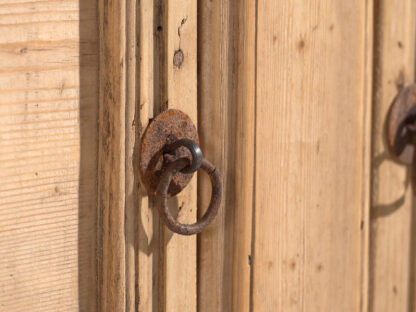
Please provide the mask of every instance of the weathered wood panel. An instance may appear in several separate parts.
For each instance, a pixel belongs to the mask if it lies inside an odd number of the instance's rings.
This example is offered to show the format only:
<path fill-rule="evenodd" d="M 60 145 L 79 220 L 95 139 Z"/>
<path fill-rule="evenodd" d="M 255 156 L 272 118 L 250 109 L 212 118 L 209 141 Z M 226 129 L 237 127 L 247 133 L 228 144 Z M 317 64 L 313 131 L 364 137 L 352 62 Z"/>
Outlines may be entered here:
<path fill-rule="evenodd" d="M 137 36 L 139 32 L 137 30 L 137 23 L 138 19 L 136 7 L 137 3 L 135 0 L 128 0 L 126 3 L 126 104 L 125 121 L 126 141 L 125 145 L 126 157 L 125 167 L 126 172 L 125 201 L 125 247 L 126 253 L 125 257 L 126 269 L 126 311 L 136 311 L 138 306 L 136 291 L 137 285 L 137 261 L 138 257 L 137 250 L 138 235 L 137 228 L 137 218 L 140 205 L 139 194 L 139 181 L 137 164 L 138 160 L 137 154 L 139 138 L 140 121 L 138 114 L 137 100 L 138 82 L 136 78 L 137 74 Z"/>
<path fill-rule="evenodd" d="M 383 1 L 376 1 L 375 12 L 375 44 L 373 109 L 374 113 L 373 121 L 372 190 L 371 221 L 370 296 L 369 310 L 373 312 L 394 311 L 413 311 L 414 307 L 409 306 L 414 295 L 411 289 L 411 274 L 414 274 L 415 252 L 414 228 L 416 227 L 412 193 L 409 181 L 410 172 L 408 168 L 393 161 L 390 156 L 385 143 L 385 121 L 392 101 L 402 87 L 414 81 L 415 57 L 415 1 L 411 0 L 403 1 Z"/>
<path fill-rule="evenodd" d="M 100 0 L 99 5 L 100 64 L 100 77 L 99 136 L 98 195 L 98 257 L 99 261 L 98 284 L 100 311 L 126 311 L 126 262 L 125 258 L 126 248 L 125 236 L 126 172 L 126 67 L 126 3 L 122 1 L 108 1 Z"/>
<path fill-rule="evenodd" d="M 166 102 L 160 104 L 159 108 L 173 108 L 181 110 L 191 117 L 197 126 L 197 0 L 171 0 L 165 3 L 165 26 L 166 44 L 164 52 L 165 60 Z M 165 311 L 196 311 L 196 236 L 185 236 L 174 234 L 163 225 L 165 244 L 164 258 L 165 272 L 164 284 L 165 298 Z M 168 203 L 173 210 L 177 212 L 177 220 L 182 223 L 195 223 L 197 214 L 197 179 L 196 174 L 193 179 L 185 189 Z"/>
<path fill-rule="evenodd" d="M 171 108 L 179 109 L 187 113 L 196 124 L 197 120 L 197 81 L 196 76 L 197 6 L 195 1 L 141 1 L 138 6 L 137 24 L 138 28 L 138 76 L 137 103 L 135 121 L 136 148 L 132 148 L 137 152 L 140 138 L 148 124 L 149 120 L 164 110 Z M 196 311 L 196 236 L 187 237 L 173 234 L 160 221 L 153 197 L 148 197 L 145 189 L 142 185 L 136 195 L 138 209 L 136 234 L 136 306 L 141 311 Z M 178 219 L 184 223 L 193 223 L 196 219 L 196 175 L 194 180 L 177 196 L 169 201 L 170 208 L 178 213 Z M 140 178 L 136 177 L 136 183 Z"/>
<path fill-rule="evenodd" d="M 366 256 L 366 229 L 368 210 L 368 179 L 369 163 L 368 132 L 370 104 L 368 95 L 369 89 L 368 53 L 371 46 L 367 24 L 371 3 L 364 1 L 328 1 L 318 0 L 303 2 L 270 0 L 258 2 L 256 110 L 255 199 L 252 310 L 258 311 L 359 311 L 363 304 L 363 275 L 367 272 L 362 264 Z"/>
<path fill-rule="evenodd" d="M 159 217 L 156 208 L 152 206 L 152 202 L 149 198 L 143 185 L 140 185 L 140 189 L 137 193 L 137 200 L 136 247 L 136 310 L 146 312 L 157 311 L 158 303 L 162 301 L 159 295 L 158 287 L 159 279 L 159 248 L 160 244 Z M 154 48 L 154 35 L 158 34 L 156 21 L 154 17 L 154 0 L 145 0 L 139 2 L 138 9 L 138 16 L 136 17 L 138 34 L 137 69 L 138 67 L 137 98 L 135 121 L 137 137 L 135 151 L 138 152 L 138 141 L 153 116 L 155 84 L 154 76 L 156 76 L 154 60 L 155 55 Z M 135 171 L 136 183 L 141 179 L 137 176 L 138 170 Z M 132 159 L 137 162 L 137 156 Z M 140 184 L 135 183 L 136 187 Z"/>
<path fill-rule="evenodd" d="M 250 296 L 250 265 L 251 251 L 254 137 L 255 23 L 255 1 L 216 1 L 206 2 L 202 1 L 198 9 L 198 111 L 201 146 L 205 156 L 213 162 L 222 174 L 223 188 L 223 200 L 218 215 L 213 223 L 201 233 L 198 242 L 198 311 L 248 311 Z M 198 195 L 198 212 L 201 217 L 207 208 L 211 194 L 211 185 L 209 179 L 203 174 L 199 176 Z"/>
<path fill-rule="evenodd" d="M 95 259 L 97 146 L 98 64 L 97 8 L 95 1 L 13 1 L 5 0 L 0 3 L 0 135 L 0 268 L 0 311 L 96 311 Z"/>
<path fill-rule="evenodd" d="M 232 123 L 235 118 L 235 109 L 233 101 L 233 87 L 231 78 L 232 72 L 233 44 L 232 13 L 230 9 L 230 1 L 219 1 L 205 2 L 201 1 L 198 10 L 198 64 L 199 68 L 198 83 L 198 102 L 199 130 L 202 150 L 205 158 L 209 159 L 218 169 L 221 174 L 223 189 L 221 206 L 217 215 L 212 224 L 205 229 L 199 236 L 198 241 L 198 311 L 222 311 L 231 310 L 232 294 L 232 230 L 234 190 L 232 189 L 233 185 L 234 170 L 233 165 L 234 136 L 235 130 Z M 201 218 L 206 211 L 211 197 L 211 182 L 206 174 L 200 172 L 198 190 L 198 214 Z"/>

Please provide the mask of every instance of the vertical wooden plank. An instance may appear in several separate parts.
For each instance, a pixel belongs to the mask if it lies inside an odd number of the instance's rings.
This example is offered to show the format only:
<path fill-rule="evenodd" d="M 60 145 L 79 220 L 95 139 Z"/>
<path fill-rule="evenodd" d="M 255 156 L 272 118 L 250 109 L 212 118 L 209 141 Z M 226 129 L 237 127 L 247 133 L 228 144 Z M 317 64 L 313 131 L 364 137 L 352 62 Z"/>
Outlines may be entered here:
<path fill-rule="evenodd" d="M 139 202 L 137 200 L 138 196 L 138 184 L 137 155 L 135 152 L 139 144 L 139 137 L 137 129 L 140 124 L 136 115 L 136 98 L 137 94 L 136 65 L 136 39 L 138 33 L 136 23 L 137 12 L 135 0 L 128 0 L 126 3 L 126 100 L 125 123 L 125 134 L 126 138 L 125 149 L 125 168 L 126 172 L 125 181 L 125 224 L 126 276 L 126 311 L 136 311 L 136 270 L 137 244 L 136 239 L 138 235 L 137 228 L 137 214 Z"/>
<path fill-rule="evenodd" d="M 231 76 L 232 70 L 233 45 L 232 22 L 233 17 L 230 11 L 231 1 L 199 1 L 198 22 L 198 64 L 199 68 L 198 85 L 198 102 L 199 128 L 201 147 L 205 158 L 209 159 L 218 169 L 221 174 L 223 189 L 222 203 L 217 216 L 211 225 L 206 228 L 199 236 L 198 241 L 198 311 L 230 311 L 232 299 L 232 240 L 232 215 L 234 196 L 234 191 L 232 182 L 234 170 L 233 166 L 234 146 L 233 142 L 235 131 L 231 121 L 235 119 L 235 108 L 232 104 L 233 98 L 233 88 Z M 199 218 L 204 214 L 209 204 L 211 196 L 211 182 L 205 174 L 200 174 L 198 189 L 198 212 Z"/>
<path fill-rule="evenodd" d="M 141 136 L 148 124 L 149 120 L 162 111 L 169 108 L 181 109 L 197 122 L 196 83 L 196 3 L 192 1 L 159 1 L 140 1 L 138 8 L 138 31 L 139 61 L 138 68 L 139 78 L 138 97 L 139 105 L 136 109 L 137 137 Z M 153 198 L 148 198 L 145 188 L 142 186 L 137 196 L 139 209 L 137 228 L 137 266 L 136 305 L 139 311 L 196 311 L 196 237 L 184 237 L 172 233 L 160 222 Z M 168 203 L 173 210 L 178 211 L 179 222 L 192 223 L 196 221 L 196 178 L 176 197 Z"/>
<path fill-rule="evenodd" d="M 359 311 L 362 306 L 362 281 L 365 238 L 362 233 L 368 206 L 364 189 L 367 185 L 369 148 L 364 146 L 368 141 L 368 78 L 367 64 L 369 47 L 367 27 L 368 3 L 364 1 L 331 1 L 317 0 L 300 3 L 292 1 L 269 1 L 258 1 L 256 109 L 255 206 L 252 311 Z"/>
<path fill-rule="evenodd" d="M 198 109 L 201 146 L 205 156 L 213 162 L 222 174 L 223 186 L 223 200 L 218 215 L 212 225 L 200 234 L 198 242 L 198 311 L 248 311 L 250 295 L 250 274 L 253 177 L 254 135 L 254 123 L 255 7 L 255 1 L 200 1 L 198 9 Z M 208 205 L 211 194 L 210 181 L 202 174 L 198 182 L 198 214 L 202 216 Z"/>
<path fill-rule="evenodd" d="M 0 311 L 96 311 L 96 274 L 95 261 L 97 145 L 98 76 L 98 54 L 97 7 L 95 1 L 24 1 L 2 0 L 0 6 L 0 134 Z"/>
<path fill-rule="evenodd" d="M 236 45 L 237 55 L 236 99 L 235 144 L 234 158 L 235 162 L 234 170 L 235 176 L 235 195 L 233 214 L 233 261 L 232 266 L 233 272 L 232 283 L 232 311 L 249 311 L 250 307 L 251 283 L 252 234 L 253 214 L 254 168 L 255 116 L 255 92 L 256 20 L 256 1 L 245 0 L 234 4 L 231 8 L 238 8 L 237 14 L 238 18 L 236 30 L 234 34 L 238 34 Z"/>
<path fill-rule="evenodd" d="M 159 255 L 158 253 L 160 241 L 159 234 L 159 217 L 155 208 L 149 200 L 144 186 L 140 185 L 140 189 L 137 195 L 138 217 L 137 215 L 136 276 L 136 311 L 150 312 L 157 311 L 158 301 L 163 301 L 158 291 L 159 271 L 158 261 Z M 135 118 L 136 132 L 140 138 L 148 124 L 149 119 L 153 117 L 154 99 L 154 66 L 155 48 L 154 35 L 158 33 L 156 21 L 154 14 L 155 10 L 154 8 L 155 4 L 154 0 L 143 0 L 138 3 L 137 21 L 138 31 L 138 107 L 136 107 L 136 116 Z M 136 139 L 136 154 L 138 148 Z"/>
<path fill-rule="evenodd" d="M 370 227 L 371 193 L 372 189 L 371 184 L 371 176 L 372 172 L 371 167 L 372 137 L 372 112 L 373 90 L 374 36 L 374 0 L 367 0 L 365 10 L 365 37 L 364 68 L 364 84 L 363 131 L 363 141 L 362 150 L 363 154 L 362 187 L 361 222 L 360 226 L 361 230 L 361 234 L 360 285 L 360 304 L 359 311 L 364 312 L 369 311 L 369 281 L 370 275 L 369 271 L 370 255 L 370 237 L 371 231 Z"/>
<path fill-rule="evenodd" d="M 409 169 L 393 161 L 390 156 L 384 141 L 385 121 L 390 106 L 398 91 L 405 85 L 414 81 L 415 55 L 415 1 L 411 0 L 399 1 L 391 1 L 381 0 L 375 2 L 375 33 L 374 90 L 373 149 L 372 160 L 373 170 L 371 216 L 370 303 L 370 311 L 409 311 L 409 298 L 414 295 L 409 293 L 409 277 L 411 273 L 411 267 L 414 262 L 414 242 L 411 238 L 412 232 L 411 227 L 416 225 L 412 220 L 412 193 L 409 183 Z"/>
<path fill-rule="evenodd" d="M 126 184 L 125 177 L 126 146 L 125 137 L 126 99 L 126 56 L 125 1 L 108 1 L 100 0 L 99 5 L 100 59 L 100 101 L 99 124 L 99 151 L 98 184 L 99 241 L 100 249 L 98 254 L 100 271 L 98 278 L 99 283 L 100 311 L 125 311 L 126 294 L 125 265 L 125 188 Z"/>
<path fill-rule="evenodd" d="M 166 26 L 165 31 L 165 62 L 164 66 L 166 77 L 166 103 L 160 103 L 163 107 L 179 109 L 188 114 L 196 125 L 197 119 L 197 69 L 196 65 L 197 37 L 197 4 L 195 0 L 171 0 L 165 3 Z M 196 311 L 196 236 L 187 237 L 171 233 L 165 226 L 164 229 L 165 250 L 164 259 L 165 278 L 164 282 L 165 302 L 165 311 Z M 169 206 L 178 212 L 177 218 L 180 223 L 192 223 L 196 221 L 196 175 L 189 185 L 178 195 L 170 200 Z"/>

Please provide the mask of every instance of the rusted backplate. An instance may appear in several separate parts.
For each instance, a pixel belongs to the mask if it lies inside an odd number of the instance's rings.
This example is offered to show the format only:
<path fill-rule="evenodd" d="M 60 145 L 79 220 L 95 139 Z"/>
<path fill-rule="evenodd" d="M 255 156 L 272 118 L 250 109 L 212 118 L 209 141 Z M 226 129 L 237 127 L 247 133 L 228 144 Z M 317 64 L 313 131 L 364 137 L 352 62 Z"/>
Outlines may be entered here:
<path fill-rule="evenodd" d="M 386 125 L 388 146 L 392 154 L 396 157 L 398 161 L 404 164 L 412 164 L 414 155 L 415 145 L 416 116 L 416 84 L 412 84 L 401 90 L 391 106 Z"/>
<path fill-rule="evenodd" d="M 180 147 L 172 152 L 166 153 L 165 146 L 174 142 L 179 139 L 187 138 L 192 140 L 199 144 L 199 140 L 197 130 L 189 116 L 179 110 L 171 109 L 158 115 L 151 121 L 142 137 L 140 150 L 139 163 L 140 174 L 142 181 L 149 193 L 155 195 L 161 174 L 166 166 L 163 166 L 164 163 L 170 163 L 180 158 L 187 157 L 191 162 L 192 158 L 191 152 L 185 147 Z M 168 190 L 168 197 L 173 196 L 180 192 L 191 180 L 193 173 L 189 174 L 178 172 L 173 177 Z"/>

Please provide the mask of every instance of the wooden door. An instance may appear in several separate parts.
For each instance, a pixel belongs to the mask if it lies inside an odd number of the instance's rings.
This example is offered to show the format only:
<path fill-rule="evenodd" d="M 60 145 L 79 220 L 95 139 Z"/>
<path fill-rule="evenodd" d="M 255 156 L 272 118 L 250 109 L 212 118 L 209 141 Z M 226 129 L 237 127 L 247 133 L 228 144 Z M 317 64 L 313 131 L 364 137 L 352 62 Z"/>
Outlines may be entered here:
<path fill-rule="evenodd" d="M 395 162 L 386 149 L 384 133 L 386 117 L 393 99 L 404 86 L 414 81 L 416 4 L 414 0 L 296 0 L 168 0 L 113 1 L 73 0 L 0 0 L 0 311 L 207 311 L 345 311 L 378 312 L 415 311 L 415 248 L 416 222 L 408 168 Z M 149 196 L 141 182 L 138 167 L 140 139 L 150 120 L 168 108 L 181 109 L 197 123 L 203 155 L 216 165 L 222 176 L 223 194 L 221 208 L 214 222 L 197 236 L 182 236 L 170 232 L 159 218 L 153 196 Z M 203 215 L 211 195 L 209 179 L 201 173 L 169 204 L 181 222 L 190 223 Z"/>

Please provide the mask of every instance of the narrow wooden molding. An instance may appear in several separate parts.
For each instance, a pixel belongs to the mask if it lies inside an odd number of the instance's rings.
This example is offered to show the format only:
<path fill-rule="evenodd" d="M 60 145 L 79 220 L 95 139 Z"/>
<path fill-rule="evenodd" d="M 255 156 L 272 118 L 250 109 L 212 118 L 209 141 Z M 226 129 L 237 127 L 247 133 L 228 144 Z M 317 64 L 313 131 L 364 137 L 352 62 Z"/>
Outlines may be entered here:
<path fill-rule="evenodd" d="M 253 233 L 253 202 L 255 194 L 254 181 L 255 163 L 254 159 L 255 147 L 255 98 L 256 88 L 255 84 L 256 76 L 256 34 L 257 28 L 256 11 L 257 1 L 245 0 L 233 6 L 238 9 L 237 13 L 238 17 L 236 29 L 234 33 L 236 42 L 235 48 L 237 57 L 236 96 L 236 118 L 235 149 L 234 153 L 235 161 L 234 171 L 235 175 L 235 190 L 233 234 L 233 258 L 232 311 L 250 311 L 251 287 L 251 273 Z"/>
<path fill-rule="evenodd" d="M 126 157 L 125 142 L 126 95 L 126 50 L 125 1 L 109 1 L 99 0 L 100 65 L 100 96 L 99 119 L 99 154 L 98 177 L 98 226 L 100 230 L 98 234 L 98 251 L 99 311 L 125 311 L 126 293 L 125 266 L 125 184 Z"/>
<path fill-rule="evenodd" d="M 250 265 L 251 259 L 254 151 L 255 93 L 255 35 L 256 1 L 213 1 L 209 6 L 201 5 L 198 9 L 198 64 L 199 68 L 198 83 L 198 110 L 201 145 L 205 156 L 214 163 L 222 174 L 223 186 L 223 198 L 221 208 L 213 224 L 200 234 L 198 241 L 198 311 L 250 311 Z M 200 216 L 204 213 L 210 199 L 211 187 L 209 180 L 201 174 L 198 187 L 198 208 Z"/>
<path fill-rule="evenodd" d="M 159 217 L 156 210 L 148 196 L 144 186 L 140 185 L 138 176 L 136 179 L 137 194 L 136 247 L 136 287 L 135 292 L 136 300 L 136 307 L 135 311 L 146 312 L 158 311 L 159 302 L 163 302 L 159 291 L 160 277 L 164 275 L 159 269 L 160 230 Z M 155 74 L 157 78 L 155 63 L 155 36 L 157 28 L 157 21 L 155 14 L 159 1 L 151 0 L 143 0 L 138 2 L 137 15 L 136 21 L 137 27 L 137 97 L 135 121 L 136 141 L 135 154 L 139 153 L 137 143 L 153 115 L 155 94 Z M 139 157 L 134 157 L 135 161 Z"/>
<path fill-rule="evenodd" d="M 197 125 L 197 0 L 170 0 L 165 2 L 164 12 L 165 22 L 165 27 L 163 31 L 165 36 L 164 59 L 164 72 L 166 85 L 165 94 L 166 102 L 156 103 L 160 111 L 171 107 L 185 112 Z M 165 300 L 164 311 L 196 311 L 197 298 L 196 283 L 196 244 L 197 240 L 196 236 L 184 236 L 173 233 L 163 225 L 164 238 L 164 294 Z M 168 202 L 172 211 L 177 211 L 177 221 L 184 223 L 195 223 L 197 214 L 197 175 L 194 175 L 193 179 L 184 190 Z"/>
<path fill-rule="evenodd" d="M 368 312 L 369 294 L 369 280 L 370 238 L 370 221 L 371 199 L 371 157 L 372 135 L 372 115 L 373 85 L 373 46 L 374 40 L 373 36 L 374 32 L 374 0 L 367 0 L 365 3 L 365 32 L 364 56 L 365 60 L 364 69 L 364 94 L 363 102 L 364 108 L 363 112 L 362 125 L 363 129 L 362 138 L 363 145 L 362 146 L 363 155 L 362 170 L 362 192 L 361 215 L 361 274 L 360 312 Z"/>
<path fill-rule="evenodd" d="M 136 262 L 138 249 L 137 240 L 138 236 L 137 225 L 137 219 L 140 203 L 140 197 L 138 185 L 139 181 L 137 166 L 138 160 L 137 156 L 140 137 L 140 124 L 136 104 L 138 95 L 137 66 L 136 60 L 138 55 L 137 42 L 137 0 L 127 0 L 126 4 L 126 98 L 125 121 L 125 223 L 125 247 L 126 253 L 125 257 L 126 263 L 125 274 L 126 282 L 126 311 L 132 312 L 137 310 L 136 289 L 137 282 L 136 279 L 137 264 Z"/>
<path fill-rule="evenodd" d="M 201 146 L 204 156 L 216 166 L 221 174 L 223 193 L 221 205 L 215 220 L 198 236 L 198 311 L 231 311 L 231 307 L 233 298 L 232 294 L 233 232 L 233 223 L 235 192 L 234 187 L 234 142 L 236 130 L 234 125 L 236 108 L 232 81 L 234 77 L 232 70 L 235 60 L 233 28 L 235 21 L 237 6 L 233 8 L 230 0 L 224 1 L 214 1 L 207 5 L 199 5 L 198 10 L 198 117 Z M 209 178 L 204 174 L 200 174 L 198 182 L 198 211 L 199 219 L 206 212 L 211 196 L 211 184 Z"/>

